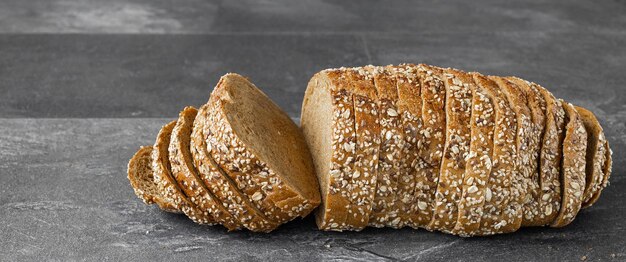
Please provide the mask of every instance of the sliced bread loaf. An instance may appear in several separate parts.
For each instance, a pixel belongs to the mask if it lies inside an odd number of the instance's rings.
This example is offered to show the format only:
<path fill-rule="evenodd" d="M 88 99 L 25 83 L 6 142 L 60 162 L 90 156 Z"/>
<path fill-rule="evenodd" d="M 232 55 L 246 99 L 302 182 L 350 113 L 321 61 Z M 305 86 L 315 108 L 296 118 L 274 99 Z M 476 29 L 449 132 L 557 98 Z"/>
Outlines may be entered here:
<path fill-rule="evenodd" d="M 138 198 L 140 198 L 146 205 L 157 204 L 159 208 L 167 212 L 178 213 L 182 212 L 172 203 L 174 202 L 169 199 L 165 198 L 158 189 L 157 185 L 154 180 L 152 165 L 152 159 L 151 155 L 153 147 L 151 146 L 142 146 L 133 156 L 130 160 L 127 167 L 127 176 L 134 191 Z"/>

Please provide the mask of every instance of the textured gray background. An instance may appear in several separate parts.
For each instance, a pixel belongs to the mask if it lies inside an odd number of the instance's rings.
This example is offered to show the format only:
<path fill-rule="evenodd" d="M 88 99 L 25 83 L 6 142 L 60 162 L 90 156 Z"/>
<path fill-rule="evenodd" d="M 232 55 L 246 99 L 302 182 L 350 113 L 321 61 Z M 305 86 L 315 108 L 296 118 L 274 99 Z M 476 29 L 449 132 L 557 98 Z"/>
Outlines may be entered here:
<path fill-rule="evenodd" d="M 626 199 L 624 175 L 626 132 L 626 4 L 623 0 L 579 1 L 392 1 L 199 1 L 132 0 L 128 1 L 0 0 L 0 186 L 0 261 L 31 260 L 263 260 L 511 260 L 626 260 Z M 582 211 L 572 225 L 562 229 L 532 228 L 501 236 L 465 239 L 421 230 L 367 229 L 359 233 L 330 233 L 317 231 L 311 218 L 289 223 L 271 234 L 227 233 L 222 228 L 197 226 L 183 216 L 167 214 L 137 201 L 125 177 L 126 161 L 140 145 L 151 144 L 161 125 L 174 118 L 184 105 L 202 105 L 219 76 L 228 71 L 247 75 L 293 117 L 297 117 L 306 82 L 314 72 L 329 67 L 403 62 L 426 63 L 491 74 L 516 75 L 543 84 L 557 96 L 596 112 L 615 151 L 611 185 L 594 207 Z"/>

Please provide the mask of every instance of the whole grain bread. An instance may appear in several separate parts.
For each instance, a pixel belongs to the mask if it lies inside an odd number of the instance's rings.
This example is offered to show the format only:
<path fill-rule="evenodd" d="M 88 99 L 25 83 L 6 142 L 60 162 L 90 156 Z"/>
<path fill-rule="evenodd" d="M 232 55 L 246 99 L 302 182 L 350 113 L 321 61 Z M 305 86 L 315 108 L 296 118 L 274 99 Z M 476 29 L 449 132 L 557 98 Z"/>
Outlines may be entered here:
<path fill-rule="evenodd" d="M 266 216 L 280 223 L 308 215 L 320 202 L 319 188 L 314 176 L 312 158 L 308 150 L 304 150 L 306 143 L 301 131 L 289 117 L 271 99 L 245 78 L 237 74 L 230 73 L 223 76 L 210 96 L 207 109 L 208 115 L 203 131 L 207 138 L 207 146 L 219 166 L 236 182 L 238 186 Z"/>
<path fill-rule="evenodd" d="M 168 150 L 171 134 L 173 129 L 176 124 L 176 121 L 172 121 L 161 128 L 158 135 L 152 150 L 152 168 L 154 172 L 154 179 L 158 186 L 158 189 L 166 198 L 171 199 L 175 207 L 180 210 L 192 220 L 198 224 L 213 225 L 215 222 L 212 216 L 205 211 L 200 210 L 195 204 L 190 201 L 178 184 L 171 173 L 171 167 L 168 155 Z"/>
<path fill-rule="evenodd" d="M 458 204 L 458 216 L 454 231 L 456 233 L 463 236 L 470 236 L 478 233 L 483 212 L 483 208 L 485 201 L 485 196 L 488 189 L 488 182 L 492 167 L 494 137 L 495 119 L 496 114 L 492 96 L 480 84 L 476 84 L 471 85 L 472 89 L 471 136 L 469 151 L 467 158 L 462 188 L 462 196 Z"/>
<path fill-rule="evenodd" d="M 194 121 L 191 137 L 191 151 L 194 163 L 202 180 L 207 187 L 221 203 L 224 208 L 244 227 L 255 232 L 269 232 L 277 228 L 280 224 L 268 218 L 259 210 L 254 205 L 246 195 L 238 189 L 235 183 L 217 164 L 208 150 L 207 151 L 206 137 L 203 132 L 204 124 L 205 126 L 207 105 L 203 105 L 198 111 L 197 115 Z"/>
<path fill-rule="evenodd" d="M 516 120 L 516 115 L 506 97 L 500 89 L 496 82 L 478 73 L 472 73 L 475 82 L 483 88 L 488 94 L 493 102 L 495 110 L 495 123 L 493 147 L 492 166 L 485 193 L 485 200 L 480 228 L 476 235 L 489 235 L 506 232 L 509 232 L 512 227 L 516 227 L 515 223 L 518 219 L 518 213 L 511 211 L 515 203 L 511 201 L 511 189 L 512 179 L 511 175 L 514 174 L 516 153 L 515 140 L 517 131 Z"/>
<path fill-rule="evenodd" d="M 466 165 L 466 158 L 469 153 L 471 129 L 472 95 L 472 90 L 474 83 L 471 76 L 459 70 L 453 69 L 444 69 L 443 77 L 446 90 L 445 106 L 446 118 L 446 133 L 444 151 L 435 199 L 434 213 L 430 225 L 431 228 L 446 232 L 451 232 L 455 227 L 458 216 L 458 204 L 462 197 L 463 183 Z"/>
<path fill-rule="evenodd" d="M 604 174 L 603 173 L 603 166 L 606 160 L 606 139 L 602 128 L 594 114 L 590 111 L 582 107 L 574 106 L 579 115 L 587 133 L 586 170 L 586 176 L 585 189 L 583 196 L 582 208 L 590 207 L 593 203 L 589 201 L 596 195 L 601 188 Z"/>
<path fill-rule="evenodd" d="M 564 108 L 566 124 L 565 135 L 562 145 L 563 158 L 562 162 L 561 179 L 562 191 L 561 208 L 557 216 L 550 226 L 555 227 L 562 227 L 572 222 L 576 216 L 581 207 L 585 188 L 586 178 L 585 170 L 586 162 L 587 133 L 578 113 L 572 104 L 562 101 L 561 102 Z"/>
<path fill-rule="evenodd" d="M 180 113 L 176 124 L 172 132 L 168 150 L 171 167 L 171 173 L 185 194 L 190 200 L 194 204 L 201 210 L 211 215 L 214 220 L 225 227 L 229 230 L 239 230 L 241 226 L 226 209 L 225 210 L 220 201 L 213 195 L 199 176 L 196 168 L 193 163 L 193 158 L 190 150 L 190 146 L 192 127 L 198 111 L 193 107 L 185 107 Z"/>
<path fill-rule="evenodd" d="M 157 185 L 154 180 L 152 166 L 152 159 L 151 155 L 152 151 L 152 146 L 142 146 L 133 156 L 130 160 L 127 167 L 127 178 L 128 178 L 136 196 L 140 199 L 147 205 L 156 204 L 161 209 L 167 212 L 177 213 L 181 212 L 173 203 L 170 199 L 165 198 L 158 189 Z"/>

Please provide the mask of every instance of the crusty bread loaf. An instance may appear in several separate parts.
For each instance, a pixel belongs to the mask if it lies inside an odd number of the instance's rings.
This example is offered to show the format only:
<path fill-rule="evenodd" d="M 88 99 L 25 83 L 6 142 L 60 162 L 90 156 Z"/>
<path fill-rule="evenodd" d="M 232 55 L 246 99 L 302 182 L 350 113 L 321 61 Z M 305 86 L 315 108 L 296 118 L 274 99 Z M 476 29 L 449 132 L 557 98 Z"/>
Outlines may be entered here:
<path fill-rule="evenodd" d="M 167 212 L 178 213 L 182 212 L 172 203 L 171 199 L 166 199 L 157 188 L 157 185 L 154 180 L 152 166 L 152 159 L 151 155 L 152 151 L 152 146 L 142 146 L 133 156 L 128 163 L 127 172 L 127 176 L 134 191 L 138 198 L 139 198 L 147 205 L 156 204 L 163 210 Z"/>
<path fill-rule="evenodd" d="M 225 210 L 220 201 L 213 195 L 202 181 L 198 175 L 198 171 L 194 165 L 190 149 L 192 126 L 197 114 L 197 110 L 193 107 L 186 107 L 180 113 L 176 124 L 172 132 L 168 150 L 171 167 L 171 172 L 174 178 L 178 183 L 185 194 L 190 200 L 194 204 L 201 210 L 210 215 L 218 223 L 230 230 L 236 230 L 240 228 L 240 225 L 229 212 Z"/>
<path fill-rule="evenodd" d="M 590 111 L 555 98 L 546 88 L 516 77 L 489 76 L 421 64 L 402 64 L 397 66 L 370 66 L 324 70 L 314 75 L 307 87 L 302 107 L 301 128 L 297 127 L 285 113 L 251 82 L 238 74 L 227 74 L 221 78 L 207 103 L 198 110 L 189 106 L 180 113 L 178 121 L 165 125 L 159 133 L 154 146 L 141 148 L 129 162 L 128 177 L 137 196 L 147 204 L 157 203 L 163 210 L 183 213 L 199 224 L 221 224 L 230 230 L 244 228 L 257 232 L 268 232 L 297 217 L 304 217 L 321 204 L 315 213 L 318 227 L 323 230 L 361 230 L 367 226 L 401 228 L 406 226 L 440 231 L 461 236 L 491 235 L 516 231 L 521 227 L 536 226 L 562 227 L 572 222 L 579 210 L 595 203 L 608 183 L 612 166 L 611 151 L 598 120 Z"/>

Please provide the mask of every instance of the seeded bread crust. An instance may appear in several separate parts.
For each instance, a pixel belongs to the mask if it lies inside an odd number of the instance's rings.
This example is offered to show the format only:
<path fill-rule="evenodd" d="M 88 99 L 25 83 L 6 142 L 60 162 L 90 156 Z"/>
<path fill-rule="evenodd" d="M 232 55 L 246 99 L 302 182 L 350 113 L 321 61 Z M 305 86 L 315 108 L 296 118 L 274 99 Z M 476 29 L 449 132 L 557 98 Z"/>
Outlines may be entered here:
<path fill-rule="evenodd" d="M 204 135 L 203 130 L 206 120 L 207 113 L 206 112 L 208 106 L 204 105 L 199 111 L 194 123 L 192 134 L 192 152 L 194 159 L 195 166 L 197 166 L 203 181 L 208 187 L 222 203 L 229 213 L 235 217 L 243 226 L 252 231 L 259 232 L 269 232 L 276 228 L 279 224 L 266 217 L 261 211 L 257 209 L 247 196 L 238 189 L 234 181 L 218 166 L 213 157 L 207 150 L 206 140 L 208 137 Z"/>
<path fill-rule="evenodd" d="M 514 160 L 515 169 L 512 175 L 511 191 L 512 211 L 516 213 L 514 222 L 508 227 L 506 232 L 512 232 L 518 230 L 526 216 L 530 216 L 533 212 L 528 208 L 534 200 L 528 190 L 533 187 L 533 181 L 531 181 L 531 171 L 530 167 L 531 157 L 529 149 L 532 132 L 531 112 L 528 107 L 527 94 L 514 83 L 504 78 L 495 76 L 490 76 L 500 87 L 507 98 L 511 107 L 515 113 L 516 117 L 517 131 L 515 141 L 516 158 Z"/>
<path fill-rule="evenodd" d="M 585 171 L 586 163 L 585 159 L 587 143 L 587 133 L 581 120 L 576 110 L 572 104 L 562 101 L 565 112 L 567 125 L 566 124 L 565 137 L 562 144 L 563 159 L 561 177 L 561 182 L 563 189 L 561 207 L 558 215 L 551 225 L 553 227 L 562 227 L 567 225 L 573 221 L 581 207 L 585 187 L 586 177 Z"/>
<path fill-rule="evenodd" d="M 380 227 L 388 226 L 396 228 L 400 228 L 400 219 L 396 202 L 398 190 L 398 179 L 400 176 L 400 161 L 402 157 L 403 132 L 401 119 L 397 107 L 398 96 L 397 87 L 397 82 L 393 74 L 393 70 L 390 66 L 377 71 L 374 74 L 374 80 L 378 96 L 378 100 L 381 141 L 380 146 L 377 179 L 375 196 L 372 207 L 372 211 L 369 222 L 369 226 Z"/>
<path fill-rule="evenodd" d="M 603 165 L 606 160 L 606 149 L 605 144 L 606 139 L 602 128 L 594 114 L 590 111 L 582 107 L 574 106 L 580 116 L 588 135 L 586 157 L 586 178 L 585 189 L 583 196 L 582 209 L 593 205 L 590 201 L 592 198 L 601 188 L 603 177 Z"/>
<path fill-rule="evenodd" d="M 489 175 L 491 174 L 492 162 L 495 121 L 495 111 L 491 96 L 484 88 L 477 84 L 472 84 L 471 137 L 470 144 L 462 189 L 462 197 L 459 202 L 458 207 L 458 218 L 453 232 L 462 236 L 470 236 L 478 233 L 483 212 L 483 208 L 485 201 L 485 196 L 488 186 Z"/>
<path fill-rule="evenodd" d="M 539 85 L 534 85 L 546 101 L 546 109 L 545 113 L 546 119 L 545 129 L 540 150 L 540 161 L 539 165 L 540 171 L 540 184 L 541 188 L 540 195 L 540 205 L 541 211 L 538 218 L 536 217 L 535 221 L 532 226 L 542 226 L 550 224 L 557 216 L 561 206 L 561 195 L 562 187 L 560 180 L 562 153 L 561 141 L 564 134 L 564 120 L 565 114 L 561 102 L 554 97 L 548 90 Z"/>
<path fill-rule="evenodd" d="M 589 206 L 595 203 L 599 198 L 603 189 L 607 186 L 608 186 L 609 182 L 610 175 L 612 171 L 612 150 L 610 149 L 608 140 L 605 140 L 605 144 L 604 147 L 606 148 L 605 153 L 605 160 L 602 166 L 603 175 L 602 176 L 602 182 L 599 189 L 598 190 L 592 197 L 588 202 Z"/>
<path fill-rule="evenodd" d="M 206 118 L 206 114 L 207 105 L 203 105 L 199 110 L 194 122 L 191 137 L 191 152 L 194 160 L 194 164 L 197 168 L 199 176 L 207 187 L 221 203 L 222 207 L 230 214 L 242 225 L 246 228 L 254 232 L 270 232 L 280 225 L 268 218 L 250 202 L 249 198 L 240 191 L 232 180 L 220 169 L 210 153 L 207 151 L 206 138 L 203 133 L 203 129 Z"/>
<path fill-rule="evenodd" d="M 418 203 L 416 193 L 416 187 L 423 188 L 423 183 L 417 184 L 418 178 L 421 172 L 421 168 L 425 166 L 425 161 L 420 157 L 424 149 L 423 144 L 423 136 L 418 133 L 423 128 L 422 117 L 422 109 L 421 88 L 417 73 L 417 66 L 410 64 L 404 64 L 393 68 L 397 82 L 398 96 L 397 108 L 402 120 L 404 142 L 400 170 L 402 176 L 399 180 L 399 195 L 398 200 L 401 205 L 400 210 L 401 226 L 409 226 L 415 228 L 419 227 L 420 224 L 418 220 L 421 209 L 426 208 L 424 202 Z"/>
<path fill-rule="evenodd" d="M 511 194 L 510 190 L 512 181 L 511 175 L 515 169 L 515 165 L 516 149 L 515 145 L 516 131 L 516 116 L 506 97 L 495 82 L 484 76 L 478 73 L 472 73 L 475 83 L 481 86 L 490 96 L 493 102 L 496 114 L 495 121 L 492 164 L 492 168 L 485 193 L 485 201 L 483 209 L 483 214 L 481 218 L 481 226 L 476 235 L 491 235 L 499 233 L 508 232 L 517 219 L 517 213 L 511 211 Z"/>
<path fill-rule="evenodd" d="M 315 136 L 315 123 L 309 123 L 308 118 L 318 112 L 309 112 L 315 110 L 308 107 L 316 101 L 311 101 L 312 96 L 317 95 L 316 92 L 327 93 L 330 97 L 330 106 L 332 114 L 332 133 L 330 139 L 332 152 L 329 157 L 330 163 L 317 163 L 316 169 L 321 188 L 322 202 L 316 213 L 316 222 L 320 230 L 343 231 L 351 228 L 346 224 L 348 216 L 348 210 L 350 203 L 346 189 L 348 182 L 354 171 L 356 143 L 354 116 L 354 103 L 352 95 L 348 90 L 352 87 L 344 74 L 345 68 L 338 69 L 327 69 L 316 74 L 309 82 L 305 95 L 302 109 L 301 126 L 306 137 L 310 139 Z M 316 141 L 308 140 L 310 149 L 314 150 Z M 312 151 L 314 157 L 318 157 L 324 153 Z M 319 165 L 329 165 L 327 170 L 321 170 Z"/>
<path fill-rule="evenodd" d="M 152 155 L 152 167 L 154 171 L 154 177 L 160 191 L 166 198 L 171 199 L 175 207 L 180 210 L 193 221 L 199 224 L 208 225 L 213 225 L 215 222 L 213 218 L 207 213 L 201 210 L 194 204 L 190 201 L 171 174 L 171 168 L 168 156 L 168 148 L 172 131 L 177 121 L 172 121 L 166 125 L 160 130 L 153 148 Z"/>
<path fill-rule="evenodd" d="M 546 117 L 545 118 L 546 102 L 534 83 L 532 83 L 516 77 L 507 77 L 507 80 L 511 81 L 525 92 L 529 108 L 531 112 L 531 126 L 529 130 L 528 150 L 530 159 L 528 163 L 528 167 L 530 171 L 530 183 L 527 189 L 524 210 L 524 214 L 521 227 L 534 226 L 543 212 L 541 209 L 541 187 L 539 165 L 540 160 L 539 153 L 544 132 Z"/>
<path fill-rule="evenodd" d="M 280 224 L 291 220 L 299 216 L 303 217 L 310 213 L 318 203 L 312 203 L 310 199 L 306 199 L 280 178 L 275 171 L 262 161 L 248 148 L 234 132 L 224 113 L 225 101 L 231 100 L 228 88 L 242 82 L 251 85 L 247 79 L 235 74 L 227 74 L 220 79 L 209 100 L 208 118 L 203 129 L 204 134 L 209 137 L 207 143 L 208 148 L 219 167 L 235 181 L 239 189 L 246 194 L 263 214 Z M 270 100 L 266 96 L 264 99 Z"/>
<path fill-rule="evenodd" d="M 415 194 L 419 211 L 417 215 L 417 225 L 428 230 L 434 230 L 428 226 L 433 216 L 435 194 L 438 183 L 446 131 L 446 120 L 445 107 L 446 89 L 442 77 L 443 73 L 441 69 L 423 64 L 417 65 L 417 73 L 421 88 L 422 112 L 422 119 L 423 127 L 419 132 L 419 136 L 422 136 L 423 146 L 423 150 L 420 150 L 420 158 L 423 162 L 418 163 L 418 175 L 416 179 L 416 183 Z"/>
<path fill-rule="evenodd" d="M 168 150 L 169 152 L 169 158 L 171 165 L 171 173 L 185 194 L 193 204 L 210 216 L 218 223 L 224 226 L 230 231 L 240 229 L 240 225 L 223 207 L 220 201 L 216 199 L 199 177 L 196 168 L 195 168 L 190 150 L 190 140 L 193 123 L 198 111 L 193 107 L 186 107 L 180 112 L 178 120 L 172 132 Z"/>
<path fill-rule="evenodd" d="M 366 67 L 362 68 L 353 68 L 344 72 L 352 84 L 350 90 L 353 94 L 355 126 L 356 144 L 354 156 L 355 161 L 354 166 L 354 171 L 348 181 L 348 189 L 350 201 L 346 222 L 347 227 L 351 230 L 361 230 L 368 225 L 372 203 L 375 195 L 378 160 L 378 155 L 380 144 L 380 124 L 378 119 L 377 92 L 374 82 L 373 72 L 377 68 L 371 67 Z"/>
<path fill-rule="evenodd" d="M 157 189 L 157 185 L 154 181 L 152 166 L 151 167 L 152 160 L 151 155 L 153 147 L 151 146 L 142 146 L 133 156 L 130 160 L 127 167 L 127 176 L 134 191 L 138 198 L 142 200 L 146 205 L 157 204 L 159 208 L 167 212 L 180 213 L 180 210 L 177 209 L 171 201 L 163 197 Z"/>
<path fill-rule="evenodd" d="M 444 69 L 444 81 L 446 88 L 446 137 L 439 179 L 435 196 L 435 203 L 433 217 L 429 226 L 444 232 L 451 232 L 454 228 L 456 224 L 458 216 L 458 203 L 462 197 L 463 182 L 466 164 L 465 160 L 469 152 L 471 130 L 472 90 L 473 82 L 470 76 L 460 70 L 452 69 Z"/>

